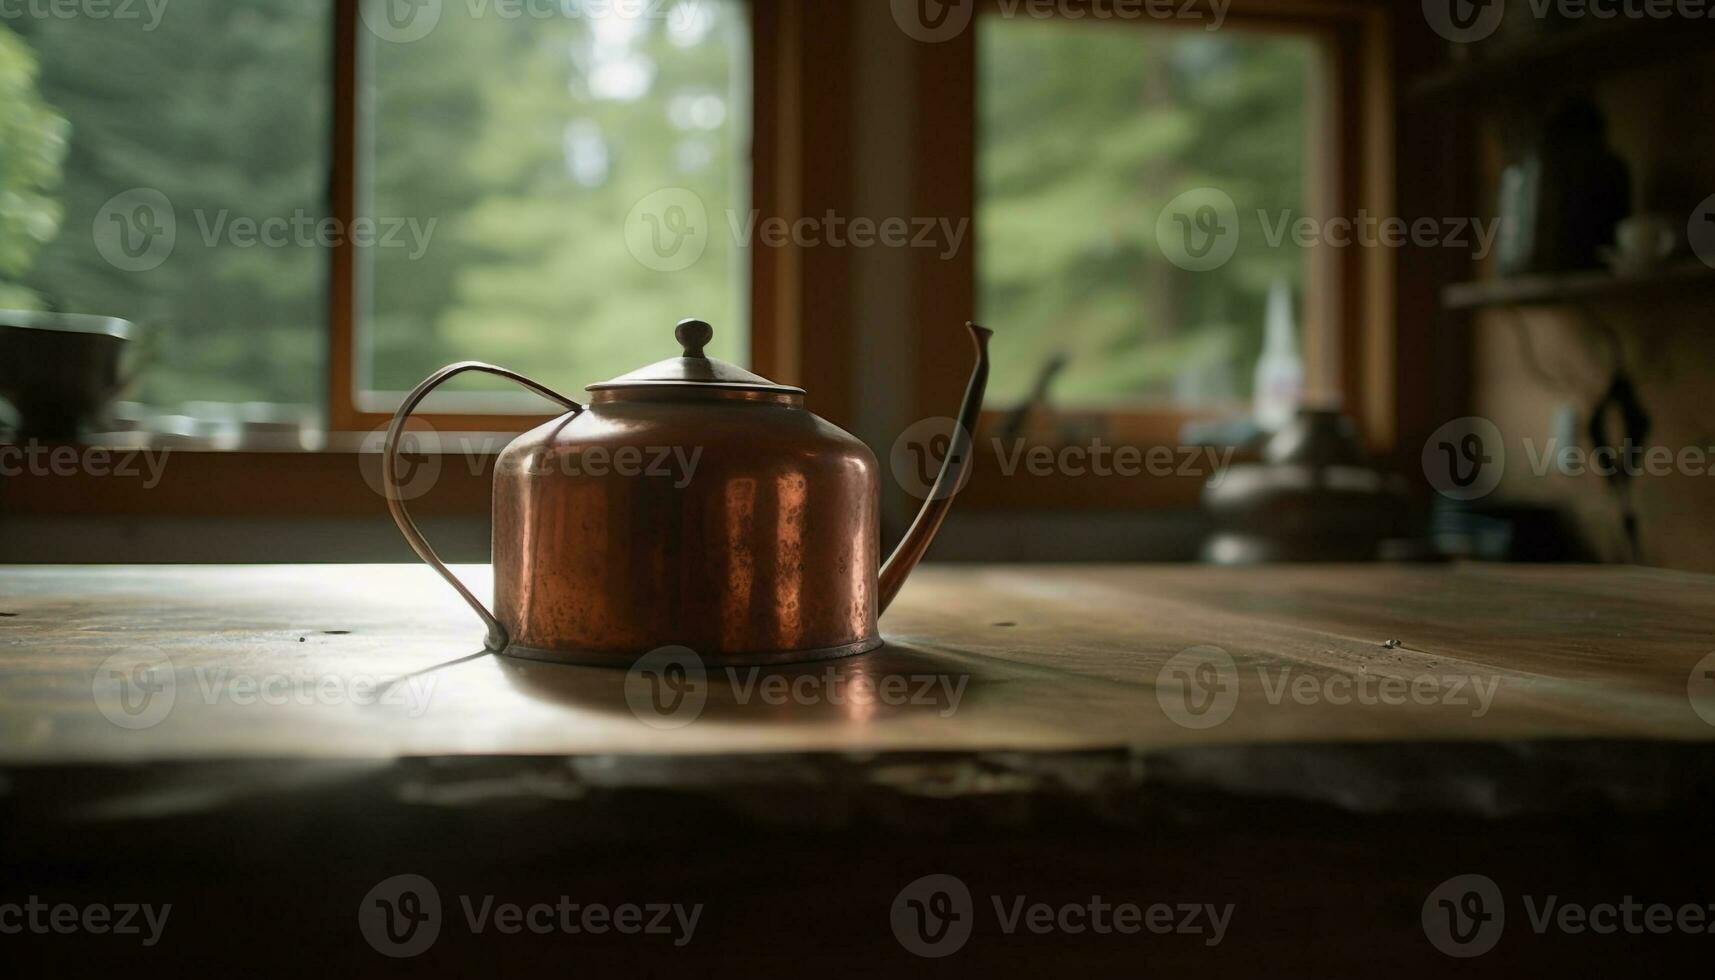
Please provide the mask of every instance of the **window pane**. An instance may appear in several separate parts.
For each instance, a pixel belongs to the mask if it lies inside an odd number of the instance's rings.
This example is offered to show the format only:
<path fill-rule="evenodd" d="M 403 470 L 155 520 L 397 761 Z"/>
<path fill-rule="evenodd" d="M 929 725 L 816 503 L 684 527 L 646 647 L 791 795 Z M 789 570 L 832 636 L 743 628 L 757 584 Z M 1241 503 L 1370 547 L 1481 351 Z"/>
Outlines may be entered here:
<path fill-rule="evenodd" d="M 1005 329 L 1009 356 L 996 362 L 990 391 L 994 405 L 1023 403 L 1049 364 L 1065 359 L 1047 398 L 1056 406 L 1228 407 L 1251 397 L 1271 285 L 1302 296 L 1305 254 L 1289 237 L 1273 248 L 1266 233 L 1283 209 L 1295 218 L 1305 214 L 1307 129 L 1315 50 L 1310 40 L 1291 36 L 1144 28 L 1137 25 L 988 16 L 980 19 L 979 300 L 984 318 Z M 1213 188 L 1232 199 L 1232 211 L 1203 211 L 1203 197 L 1189 211 L 1194 218 L 1239 216 L 1236 252 L 1213 268 L 1189 270 L 1168 259 L 1156 230 L 1163 211 L 1180 194 L 1200 188 Z"/>
<path fill-rule="evenodd" d="M 222 414 L 221 402 L 289 402 L 288 417 L 323 401 L 326 253 L 310 230 L 326 215 L 330 5 L 292 0 L 175 0 L 169 5 L 126 5 L 126 16 L 89 17 L 86 6 L 38 5 L 0 21 L 0 250 L 0 305 L 120 316 L 142 324 L 144 363 L 130 397 L 147 403 L 158 413 Z"/>
<path fill-rule="evenodd" d="M 747 207 L 749 74 L 748 31 L 742 3 L 693 0 L 670 4 L 566 1 L 560 4 L 445 4 L 429 32 L 371 31 L 368 210 L 383 225 L 405 219 L 402 246 L 368 249 L 369 273 L 360 327 L 359 385 L 376 393 L 408 390 L 434 369 L 454 360 L 478 359 L 510 366 L 568 392 L 675 354 L 671 327 L 685 316 L 708 318 L 718 329 L 710 355 L 743 363 L 747 333 L 745 273 L 724 216 Z M 509 391 L 503 383 L 474 379 L 469 387 Z M 372 409 L 396 403 L 395 395 L 368 400 Z M 489 408 L 538 407 L 488 399 Z"/>

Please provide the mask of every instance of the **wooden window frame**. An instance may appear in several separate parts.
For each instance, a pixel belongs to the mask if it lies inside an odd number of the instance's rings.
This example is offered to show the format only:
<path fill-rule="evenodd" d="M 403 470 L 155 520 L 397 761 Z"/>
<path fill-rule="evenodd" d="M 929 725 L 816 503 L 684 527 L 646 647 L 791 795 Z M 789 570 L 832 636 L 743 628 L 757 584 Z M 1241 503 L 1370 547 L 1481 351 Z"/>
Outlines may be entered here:
<path fill-rule="evenodd" d="M 348 241 L 330 250 L 325 401 L 330 447 L 318 452 L 272 452 L 175 449 L 163 483 L 145 492 L 131 479 L 26 477 L 0 482 L 0 507 L 7 515 L 257 516 L 376 516 L 385 503 L 361 478 L 354 438 L 384 426 L 392 416 L 360 406 L 356 384 L 357 253 Z M 854 185 L 856 50 L 851 5 L 841 0 L 749 0 L 752 43 L 752 207 L 767 215 L 798 216 L 849 206 Z M 830 249 L 750 248 L 751 364 L 762 375 L 809 388 L 813 410 L 836 421 L 851 418 L 858 398 L 856 329 L 848 329 L 854 286 L 845 259 Z M 1394 145 L 1391 15 L 1383 3 L 1360 0 L 1232 0 L 1231 14 L 1251 23 L 1328 32 L 1335 52 L 1340 194 L 1334 213 L 1391 213 Z M 1400 383 L 1395 354 L 1394 255 L 1385 249 L 1345 249 L 1340 256 L 1338 379 L 1346 404 L 1373 450 L 1387 450 L 1394 442 L 1401 405 L 1422 394 Z M 916 89 L 936 96 L 916 100 L 913 214 L 925 217 L 974 217 L 975 31 L 949 42 L 911 45 Z M 1118 508 L 1194 505 L 1201 480 L 1000 479 L 991 454 L 983 454 L 960 500 L 960 510 Z M 330 214 L 347 223 L 357 217 L 361 160 L 357 108 L 362 37 L 357 0 L 334 0 Z M 946 414 L 948 393 L 962 389 L 971 354 L 961 330 L 923 329 L 912 335 L 910 405 L 918 418 Z M 917 324 L 944 324 L 967 320 L 975 307 L 975 254 L 967 247 L 951 260 L 916 264 L 910 303 Z M 412 504 L 426 517 L 480 514 L 488 507 L 491 455 L 478 466 L 445 466 L 435 491 Z M 423 417 L 442 433 L 518 431 L 541 423 L 550 415 L 428 414 Z M 1176 444 L 1178 414 L 1135 412 L 1121 418 L 1138 444 Z"/>
<path fill-rule="evenodd" d="M 1392 21 L 1385 5 L 1367 0 L 1233 0 L 1226 22 L 1248 30 L 1290 32 L 1319 40 L 1328 95 L 1320 122 L 1331 153 L 1312 195 L 1328 215 L 1393 214 L 1394 173 Z M 1325 249 L 1311 264 L 1313 315 L 1329 326 L 1305 337 L 1308 388 L 1314 396 L 1336 395 L 1372 452 L 1392 453 L 1397 431 L 1393 320 L 1396 257 L 1386 249 Z M 938 93 L 921 104 L 917 214 L 977 217 L 977 31 L 975 25 L 943 43 L 916 46 L 919 89 Z M 1056 476 L 1008 479 L 987 438 L 1010 413 L 985 411 L 978 435 L 974 477 L 961 495 L 961 507 L 982 510 L 1024 510 L 1182 508 L 1196 505 L 1205 476 L 1155 479 Z M 1205 415 L 1173 410 L 1120 409 L 1060 412 L 1044 443 L 1056 449 L 1058 430 L 1097 427 L 1108 445 L 1179 448 L 1181 426 Z M 921 266 L 914 305 L 919 323 L 945 323 L 965 319 L 976 307 L 977 250 L 967 247 L 945 262 Z M 947 391 L 958 387 L 969 357 L 965 339 L 946 331 L 917 337 L 915 409 L 919 417 L 942 414 Z M 1143 20 L 1114 24 L 1115 28 L 1195 29 L 1195 25 Z M 1090 0 L 1059 0 L 1057 12 L 1073 18 L 1096 5 Z M 979 0 L 974 17 L 999 16 L 1003 0 Z"/>
<path fill-rule="evenodd" d="M 345 237 L 330 250 L 326 361 L 326 420 L 329 433 L 369 432 L 388 425 L 394 413 L 366 403 L 359 385 L 357 342 L 361 274 L 359 250 Z M 364 174 L 362 118 L 357 113 L 367 51 L 376 43 L 362 31 L 358 0 L 334 0 L 334 42 L 330 216 L 347 228 L 358 218 Z M 781 61 L 766 28 L 795 6 L 793 0 L 749 0 L 752 73 L 751 135 L 754 149 L 774 145 L 775 116 L 783 107 L 776 104 L 775 93 L 761 83 L 763 68 Z M 537 413 L 420 411 L 413 415 L 441 432 L 515 432 L 532 428 L 557 416 L 546 408 Z M 752 362 L 763 370 L 792 352 L 775 331 L 759 329 L 760 320 L 753 317 L 751 341 Z M 764 179 L 775 171 L 753 166 L 751 178 L 752 201 L 759 201 Z M 759 310 L 767 298 L 757 295 L 759 257 L 752 256 L 752 303 Z"/>

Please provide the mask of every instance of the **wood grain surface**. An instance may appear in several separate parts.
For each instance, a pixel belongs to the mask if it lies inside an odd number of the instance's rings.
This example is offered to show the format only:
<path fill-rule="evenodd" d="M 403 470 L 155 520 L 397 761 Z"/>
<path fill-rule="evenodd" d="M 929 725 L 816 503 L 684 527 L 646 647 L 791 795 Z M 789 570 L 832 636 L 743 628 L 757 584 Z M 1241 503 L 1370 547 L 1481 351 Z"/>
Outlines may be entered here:
<path fill-rule="evenodd" d="M 1715 737 L 1715 695 L 1715 578 L 1640 569 L 1461 565 L 1272 568 L 943 566 L 921 570 L 882 623 L 889 645 L 872 655 L 801 667 L 707 672 L 702 685 L 652 689 L 627 671 L 530 663 L 481 653 L 479 623 L 427 569 L 407 566 L 65 567 L 0 568 L 0 761 L 22 764 L 230 758 L 370 759 L 403 756 L 644 754 L 689 755 L 800 752 L 1151 750 L 1179 746 L 1540 740 L 1708 740 Z M 155 662 L 170 707 L 116 715 L 117 688 L 140 661 Z M 459 569 L 480 596 L 489 591 L 485 566 Z"/>

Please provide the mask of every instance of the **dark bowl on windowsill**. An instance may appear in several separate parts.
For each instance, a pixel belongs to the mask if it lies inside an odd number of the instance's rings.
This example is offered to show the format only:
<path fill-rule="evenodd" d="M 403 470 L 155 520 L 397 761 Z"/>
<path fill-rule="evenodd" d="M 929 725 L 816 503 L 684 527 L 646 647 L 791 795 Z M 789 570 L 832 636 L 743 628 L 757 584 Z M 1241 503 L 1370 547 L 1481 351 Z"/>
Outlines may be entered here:
<path fill-rule="evenodd" d="M 14 439 L 56 442 L 74 442 L 82 430 L 96 422 L 127 381 L 123 374 L 124 352 L 135 327 L 127 321 L 105 316 L 10 310 L 0 310 L 0 396 L 12 405 L 18 417 Z"/>

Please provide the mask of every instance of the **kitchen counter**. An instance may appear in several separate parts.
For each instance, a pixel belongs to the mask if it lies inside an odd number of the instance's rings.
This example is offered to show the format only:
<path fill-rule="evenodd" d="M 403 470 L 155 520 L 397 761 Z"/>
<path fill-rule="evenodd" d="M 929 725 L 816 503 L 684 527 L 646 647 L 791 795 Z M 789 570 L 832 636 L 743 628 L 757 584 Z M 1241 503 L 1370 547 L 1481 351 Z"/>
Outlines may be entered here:
<path fill-rule="evenodd" d="M 1142 874 L 1158 887 L 1212 889 L 1264 908 L 1294 881 L 1292 917 L 1387 915 L 1368 930 L 1407 941 L 1426 969 L 1446 962 L 1424 942 L 1418 907 L 1370 906 L 1367 889 L 1386 879 L 1413 893 L 1472 867 L 1543 875 L 1599 833 L 1606 855 L 1590 870 L 1672 889 L 1708 886 L 1708 840 L 1673 836 L 1715 814 L 1715 579 L 1644 569 L 1452 565 L 1258 568 L 931 566 L 919 571 L 883 620 L 884 650 L 844 661 L 755 671 L 705 668 L 682 652 L 633 672 L 514 661 L 480 651 L 481 624 L 431 571 L 416 566 L 7 567 L 0 570 L 0 776 L 10 868 L 123 865 L 150 881 L 160 869 L 148 859 L 216 831 L 224 859 L 194 856 L 190 868 L 279 870 L 277 847 L 307 847 L 360 884 L 380 854 L 407 854 L 454 877 L 574 860 L 606 883 L 681 880 L 662 868 L 643 873 L 623 855 L 643 844 L 731 902 L 834 902 L 861 920 L 873 899 L 886 938 L 886 904 L 919 866 L 1124 891 L 1112 876 Z M 1281 936 L 1279 918 L 1221 947 L 1235 962 L 1314 972 L 1329 966 L 1310 935 Z M 747 852 L 800 861 L 765 889 L 731 863 Z M 815 886 L 832 866 L 851 884 L 836 900 Z M 458 568 L 479 596 L 489 593 L 486 567 Z M 1353 877 L 1381 849 L 1400 863 Z M 1484 966 L 1519 965 L 1498 951 Z"/>

